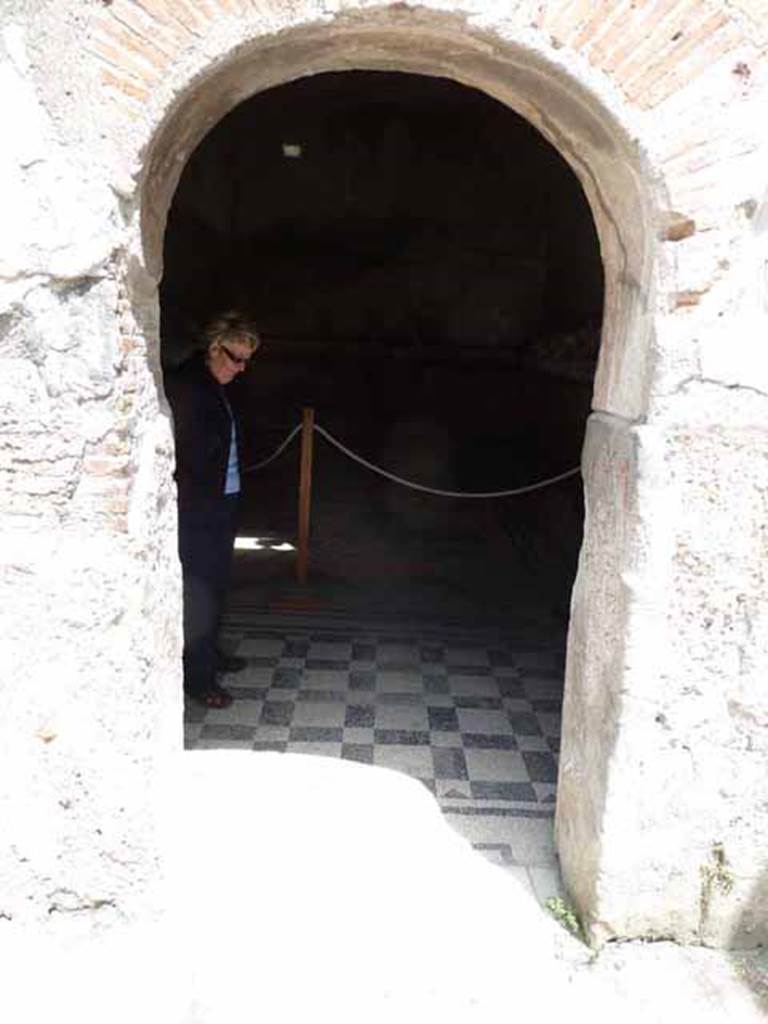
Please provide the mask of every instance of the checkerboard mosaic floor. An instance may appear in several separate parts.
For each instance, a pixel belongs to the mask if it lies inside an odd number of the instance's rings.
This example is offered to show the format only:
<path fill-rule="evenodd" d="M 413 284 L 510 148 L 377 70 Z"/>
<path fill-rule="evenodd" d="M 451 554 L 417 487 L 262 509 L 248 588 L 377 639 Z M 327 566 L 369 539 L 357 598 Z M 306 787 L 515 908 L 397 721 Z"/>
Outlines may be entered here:
<path fill-rule="evenodd" d="M 304 753 L 348 759 L 399 770 L 421 781 L 435 796 L 448 819 L 487 855 L 505 865 L 554 863 L 551 830 L 556 788 L 563 667 L 562 637 L 557 636 L 555 644 L 475 630 L 414 624 L 413 628 L 305 617 L 240 613 L 227 621 L 227 649 L 248 659 L 248 668 L 223 680 L 236 699 L 229 709 L 217 710 L 188 705 L 185 717 L 185 737 L 188 748 L 232 748 Z M 524 850 L 520 851 L 521 819 L 529 819 Z"/>

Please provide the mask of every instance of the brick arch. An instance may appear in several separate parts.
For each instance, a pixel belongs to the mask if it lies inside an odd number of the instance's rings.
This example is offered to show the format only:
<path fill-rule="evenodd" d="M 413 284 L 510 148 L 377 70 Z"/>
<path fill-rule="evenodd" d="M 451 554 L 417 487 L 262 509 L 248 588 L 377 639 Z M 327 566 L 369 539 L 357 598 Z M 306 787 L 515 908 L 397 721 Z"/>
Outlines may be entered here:
<path fill-rule="evenodd" d="M 635 420 L 645 415 L 657 375 L 652 361 L 654 305 L 695 306 L 711 285 L 714 271 L 705 265 L 698 273 L 675 275 L 677 253 L 655 243 L 674 243 L 700 228 L 711 230 L 715 214 L 704 195 L 713 161 L 735 155 L 729 107 L 768 43 L 758 0 L 733 0 L 726 8 L 717 0 L 621 0 L 608 6 L 600 0 L 518 0 L 503 11 L 482 1 L 434 0 L 418 6 L 387 0 L 189 0 L 113 0 L 96 18 L 87 46 L 97 59 L 106 96 L 126 123 L 133 161 L 141 168 L 141 237 L 135 244 L 151 277 L 159 277 L 162 233 L 170 199 L 187 156 L 211 127 L 235 104 L 262 89 L 321 71 L 363 68 L 443 75 L 488 92 L 531 121 L 573 166 L 593 210 L 606 272 L 605 315 L 601 353 L 595 383 L 595 409 Z M 697 88 L 715 69 L 721 74 L 716 90 Z M 658 294 L 660 275 L 670 296 Z"/>
<path fill-rule="evenodd" d="M 288 34 L 258 36 L 243 41 L 239 47 L 196 76 L 185 89 L 175 93 L 143 159 L 142 249 L 149 274 L 159 276 L 162 238 L 167 211 L 184 162 L 205 133 L 238 102 L 259 91 L 311 74 L 348 69 L 391 70 L 447 77 L 490 94 L 533 123 L 569 163 L 579 179 L 593 211 L 605 269 L 605 323 L 595 390 L 595 408 L 633 419 L 643 414 L 647 395 L 647 354 L 650 341 L 653 278 L 652 241 L 656 198 L 646 160 L 614 112 L 596 98 L 594 91 L 539 51 L 514 41 L 496 42 L 499 52 L 489 52 L 489 32 L 468 32 L 464 22 L 442 15 L 420 13 L 407 17 L 384 10 L 378 14 L 319 25 L 300 25 Z"/>
<path fill-rule="evenodd" d="M 649 464 L 641 427 L 675 371 L 683 379 L 691 356 L 685 342 L 670 357 L 659 358 L 656 341 L 659 329 L 685 339 L 718 274 L 718 214 L 710 198 L 710 168 L 741 144 L 729 127 L 729 101 L 741 90 L 752 52 L 740 0 L 732 17 L 716 0 L 641 0 L 607 6 L 599 0 L 519 0 L 511 13 L 495 17 L 477 0 L 475 16 L 462 13 L 454 0 L 430 0 L 428 7 L 343 0 L 115 0 L 101 15 L 92 45 L 101 62 L 104 85 L 126 120 L 131 155 L 137 166 L 138 218 L 134 218 L 128 291 L 140 323 L 154 324 L 166 214 L 184 162 L 207 131 L 236 104 L 257 92 L 309 74 L 348 69 L 390 70 L 445 76 L 490 94 L 533 123 L 572 166 L 591 205 L 600 241 L 606 282 L 603 337 L 583 462 L 587 505 L 584 545 L 572 604 L 558 807 L 558 843 L 567 883 L 594 937 L 660 935 L 700 939 L 698 871 L 690 869 L 691 885 L 681 886 L 673 861 L 661 882 L 658 863 L 632 849 L 636 890 L 654 894 L 639 911 L 620 879 L 627 866 L 617 792 L 645 807 L 642 838 L 667 830 L 663 792 L 634 792 L 635 748 L 622 737 L 628 696 L 640 694 L 656 664 L 639 665 L 637 654 L 653 625 L 654 604 L 674 571 L 667 564 L 666 541 L 649 530 L 646 492 Z M 681 840 L 680 856 L 695 864 L 701 840 L 692 826 Z M 157 331 L 144 330 L 146 347 L 157 346 Z M 716 74 L 715 92 L 698 88 Z"/>

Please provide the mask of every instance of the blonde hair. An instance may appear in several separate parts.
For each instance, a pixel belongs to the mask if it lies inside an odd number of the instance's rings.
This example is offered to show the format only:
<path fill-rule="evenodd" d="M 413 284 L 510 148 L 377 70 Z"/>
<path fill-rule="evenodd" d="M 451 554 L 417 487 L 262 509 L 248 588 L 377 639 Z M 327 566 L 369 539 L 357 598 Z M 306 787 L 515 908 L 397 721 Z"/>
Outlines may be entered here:
<path fill-rule="evenodd" d="M 228 342 L 248 345 L 254 352 L 261 343 L 261 338 L 255 325 L 248 317 L 237 311 L 227 311 L 214 318 L 205 328 L 204 336 L 208 350 L 213 346 L 219 346 Z"/>

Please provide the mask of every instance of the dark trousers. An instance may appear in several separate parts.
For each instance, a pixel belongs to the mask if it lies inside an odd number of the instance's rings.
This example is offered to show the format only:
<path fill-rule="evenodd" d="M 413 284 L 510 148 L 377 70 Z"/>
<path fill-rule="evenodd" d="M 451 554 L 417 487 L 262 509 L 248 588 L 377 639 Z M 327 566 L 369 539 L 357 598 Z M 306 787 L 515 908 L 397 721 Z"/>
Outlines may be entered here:
<path fill-rule="evenodd" d="M 238 495 L 223 496 L 190 509 L 179 506 L 179 552 L 183 575 L 184 687 L 187 692 L 200 694 L 208 691 L 215 684 L 217 649 L 217 636 L 231 571 L 238 502 Z"/>

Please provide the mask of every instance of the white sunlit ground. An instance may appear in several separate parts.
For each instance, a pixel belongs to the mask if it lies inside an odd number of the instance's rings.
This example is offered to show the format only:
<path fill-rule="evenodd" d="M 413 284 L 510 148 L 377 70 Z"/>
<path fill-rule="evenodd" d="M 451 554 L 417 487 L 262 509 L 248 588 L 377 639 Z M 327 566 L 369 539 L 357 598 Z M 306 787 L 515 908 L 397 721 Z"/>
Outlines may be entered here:
<path fill-rule="evenodd" d="M 596 959 L 542 912 L 527 886 L 474 850 L 448 823 L 426 787 L 401 772 L 334 758 L 292 753 L 209 750 L 181 753 L 164 795 L 168 843 L 164 917 L 155 926 L 62 946 L 0 927 L 4 980 L 0 1000 L 1 1019 L 23 1024 L 54 1020 L 118 1024 L 290 1024 L 304 1020 L 339 1024 L 419 1021 L 499 1023 L 525 1017 L 547 1024 L 568 1020 L 654 1024 L 692 1020 L 700 1024 L 755 1024 L 764 1018 L 752 993 L 724 956 L 707 950 L 680 950 L 666 943 L 608 948 Z"/>

